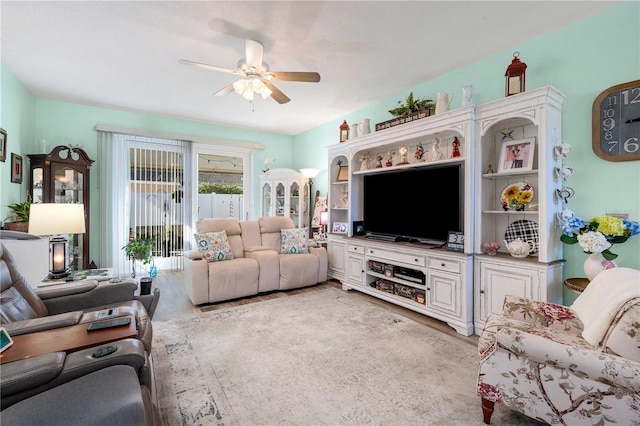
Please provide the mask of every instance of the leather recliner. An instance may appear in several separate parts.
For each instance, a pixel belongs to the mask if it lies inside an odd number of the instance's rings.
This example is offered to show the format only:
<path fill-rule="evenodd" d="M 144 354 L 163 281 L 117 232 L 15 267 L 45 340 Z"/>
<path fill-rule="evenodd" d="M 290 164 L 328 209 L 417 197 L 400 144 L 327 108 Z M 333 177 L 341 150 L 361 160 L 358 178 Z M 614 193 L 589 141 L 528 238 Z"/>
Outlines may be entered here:
<path fill-rule="evenodd" d="M 138 382 L 135 369 L 128 365 L 114 365 L 88 374 L 23 400 L 0 412 L 0 423 L 17 426 L 24 425 L 69 425 L 73 424 L 92 425 L 147 425 L 151 426 L 162 425 L 159 409 L 153 401 L 150 388 Z"/>
<path fill-rule="evenodd" d="M 33 332 L 91 322 L 97 320 L 99 311 L 110 308 L 118 308 L 117 316 L 135 315 L 138 337 L 143 343 L 147 353 L 151 354 L 152 334 L 152 325 L 150 316 L 142 302 L 135 299 L 134 293 L 138 284 L 133 280 L 126 280 L 116 283 L 99 283 L 94 280 L 87 280 L 67 286 L 55 286 L 34 291 L 17 268 L 15 259 L 0 241 L 0 322 L 13 336 Z M 157 289 L 152 306 L 155 308 L 159 296 Z"/>

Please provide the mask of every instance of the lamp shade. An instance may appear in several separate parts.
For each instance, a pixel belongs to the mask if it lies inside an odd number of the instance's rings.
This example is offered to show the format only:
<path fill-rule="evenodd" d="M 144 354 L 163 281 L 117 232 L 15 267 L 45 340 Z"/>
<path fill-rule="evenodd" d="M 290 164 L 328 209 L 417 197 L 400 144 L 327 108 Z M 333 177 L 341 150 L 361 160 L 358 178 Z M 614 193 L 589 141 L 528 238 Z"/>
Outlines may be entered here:
<path fill-rule="evenodd" d="M 56 203 L 35 203 L 30 206 L 29 227 L 29 233 L 37 235 L 77 234 L 86 232 L 84 212 L 84 204 Z"/>
<path fill-rule="evenodd" d="M 322 213 L 321 211 L 320 221 L 320 225 L 328 225 L 328 213 L 327 211 L 323 211 Z"/>
<path fill-rule="evenodd" d="M 309 168 L 303 168 L 305 169 L 300 169 L 300 172 L 308 179 L 313 179 L 320 173 L 321 169 Z"/>

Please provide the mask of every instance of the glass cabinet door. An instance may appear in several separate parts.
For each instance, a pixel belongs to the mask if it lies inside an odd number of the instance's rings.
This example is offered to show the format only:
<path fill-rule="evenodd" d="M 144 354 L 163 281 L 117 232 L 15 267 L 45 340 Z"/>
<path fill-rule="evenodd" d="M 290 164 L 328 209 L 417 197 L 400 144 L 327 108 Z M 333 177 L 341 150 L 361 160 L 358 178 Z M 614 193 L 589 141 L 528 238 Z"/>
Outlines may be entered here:
<path fill-rule="evenodd" d="M 276 207 L 275 216 L 285 216 L 285 187 L 283 183 L 278 183 L 276 187 Z"/>
<path fill-rule="evenodd" d="M 84 201 L 83 193 L 84 183 L 84 174 L 72 168 L 66 167 L 62 167 L 54 169 L 54 180 L 55 184 L 54 188 L 54 203 L 83 203 Z"/>
<path fill-rule="evenodd" d="M 43 184 L 44 186 L 43 177 L 43 166 L 37 166 L 31 168 L 31 192 L 32 202 L 37 203 L 43 203 Z"/>
<path fill-rule="evenodd" d="M 293 182 L 290 187 L 290 203 L 289 201 L 290 209 L 290 216 L 297 227 L 299 225 L 300 209 L 300 188 L 298 182 Z"/>
<path fill-rule="evenodd" d="M 262 216 L 268 216 L 272 215 L 271 204 L 272 206 L 272 196 L 271 192 L 272 192 L 271 186 L 269 183 L 265 183 L 262 188 Z"/>

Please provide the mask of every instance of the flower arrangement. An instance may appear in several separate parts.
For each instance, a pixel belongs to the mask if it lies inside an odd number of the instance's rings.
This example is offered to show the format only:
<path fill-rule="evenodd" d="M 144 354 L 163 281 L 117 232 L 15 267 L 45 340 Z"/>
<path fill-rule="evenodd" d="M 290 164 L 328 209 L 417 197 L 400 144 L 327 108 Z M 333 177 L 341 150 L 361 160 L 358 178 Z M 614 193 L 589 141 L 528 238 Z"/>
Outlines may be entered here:
<path fill-rule="evenodd" d="M 596 253 L 601 253 L 604 258 L 611 261 L 619 256 L 609 250 L 615 244 L 620 244 L 626 242 L 631 236 L 640 235 L 640 225 L 638 222 L 607 215 L 601 215 L 591 218 L 588 222 L 579 217 L 575 216 L 570 217 L 563 220 L 562 225 L 563 233 L 560 238 L 563 243 L 570 244 L 579 244 L 585 252 L 589 254 Z"/>

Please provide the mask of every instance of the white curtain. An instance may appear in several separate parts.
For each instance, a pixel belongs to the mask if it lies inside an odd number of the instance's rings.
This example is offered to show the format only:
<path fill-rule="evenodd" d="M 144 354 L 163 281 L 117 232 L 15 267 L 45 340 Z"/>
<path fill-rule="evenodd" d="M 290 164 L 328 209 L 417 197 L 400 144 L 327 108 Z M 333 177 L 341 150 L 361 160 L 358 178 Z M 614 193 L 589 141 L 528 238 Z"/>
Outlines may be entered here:
<path fill-rule="evenodd" d="M 183 270 L 183 242 L 186 228 L 185 219 L 191 218 L 191 173 L 185 173 L 185 164 L 191 164 L 190 143 L 185 141 L 147 137 L 99 131 L 99 150 L 100 234 L 99 255 L 101 267 L 113 266 L 115 275 L 123 275 L 131 272 L 131 265 L 121 248 L 129 241 L 130 236 L 153 238 L 157 245 L 154 251 L 154 262 L 158 269 Z"/>

